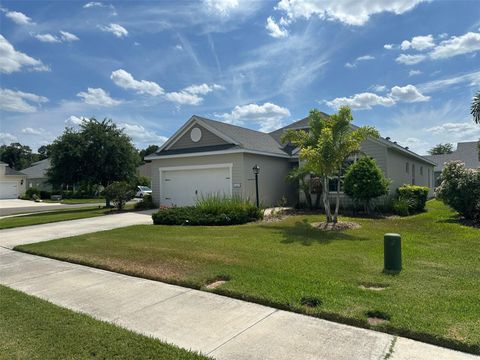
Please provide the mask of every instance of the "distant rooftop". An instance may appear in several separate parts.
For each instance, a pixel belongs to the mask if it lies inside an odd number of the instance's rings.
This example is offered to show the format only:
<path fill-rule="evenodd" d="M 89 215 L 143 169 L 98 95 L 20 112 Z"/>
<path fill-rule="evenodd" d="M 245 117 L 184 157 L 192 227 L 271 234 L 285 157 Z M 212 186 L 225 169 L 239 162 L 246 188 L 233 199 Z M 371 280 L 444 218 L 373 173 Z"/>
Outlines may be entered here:
<path fill-rule="evenodd" d="M 459 142 L 455 151 L 450 154 L 430 155 L 425 155 L 424 157 L 433 161 L 439 164 L 435 167 L 435 171 L 439 171 L 443 170 L 444 164 L 450 161 L 460 160 L 465 163 L 465 167 L 475 169 L 480 167 L 480 162 L 478 152 L 478 141 L 472 141 L 470 142 Z"/>

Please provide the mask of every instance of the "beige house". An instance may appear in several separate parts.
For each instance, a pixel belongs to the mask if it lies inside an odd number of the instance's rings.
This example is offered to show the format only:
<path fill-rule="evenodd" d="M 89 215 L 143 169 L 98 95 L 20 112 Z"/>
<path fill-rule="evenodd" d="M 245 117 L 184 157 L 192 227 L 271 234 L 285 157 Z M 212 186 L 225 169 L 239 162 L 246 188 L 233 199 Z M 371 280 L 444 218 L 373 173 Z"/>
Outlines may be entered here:
<path fill-rule="evenodd" d="M 302 200 L 294 186 L 285 181 L 288 172 L 299 164 L 298 154 L 290 144 L 281 144 L 280 137 L 286 129 L 308 129 L 308 117 L 270 133 L 265 133 L 193 115 L 155 154 L 148 155 L 145 160 L 151 160 L 151 176 L 154 202 L 158 205 L 172 205 L 183 206 L 193 204 L 199 196 L 214 193 L 230 196 L 237 195 L 254 200 L 256 195 L 253 167 L 258 164 L 260 171 L 258 177 L 259 198 L 265 206 L 277 205 L 283 197 L 292 205 Z M 387 176 L 392 180 L 390 187 L 391 192 L 403 184 L 416 184 L 433 188 L 433 170 L 435 163 L 389 140 L 381 138 L 367 140 L 362 145 L 361 149 L 363 153 L 374 158 Z"/>
<path fill-rule="evenodd" d="M 26 175 L 18 171 L 11 168 L 5 162 L 0 162 L 0 199 L 14 199 L 18 198 L 24 194 L 26 190 Z"/>

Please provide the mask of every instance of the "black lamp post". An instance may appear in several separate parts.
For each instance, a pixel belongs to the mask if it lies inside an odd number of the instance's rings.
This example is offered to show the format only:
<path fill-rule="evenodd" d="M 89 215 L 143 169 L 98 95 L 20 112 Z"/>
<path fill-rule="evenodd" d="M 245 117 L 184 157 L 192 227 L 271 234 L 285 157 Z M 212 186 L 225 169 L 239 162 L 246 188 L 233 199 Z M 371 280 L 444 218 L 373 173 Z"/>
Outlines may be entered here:
<path fill-rule="evenodd" d="M 258 176 L 260 169 L 260 167 L 256 164 L 255 164 L 252 169 L 254 174 L 255 174 L 255 179 L 256 197 L 256 205 L 258 209 L 259 207 L 259 198 L 258 181 Z"/>

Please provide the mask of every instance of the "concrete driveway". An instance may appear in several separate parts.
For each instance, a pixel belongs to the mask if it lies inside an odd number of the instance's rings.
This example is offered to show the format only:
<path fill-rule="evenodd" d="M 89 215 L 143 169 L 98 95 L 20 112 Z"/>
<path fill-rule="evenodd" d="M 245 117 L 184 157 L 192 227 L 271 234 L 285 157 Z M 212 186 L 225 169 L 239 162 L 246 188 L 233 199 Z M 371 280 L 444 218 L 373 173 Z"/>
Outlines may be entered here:
<path fill-rule="evenodd" d="M 134 225 L 152 224 L 151 214 L 157 210 L 148 210 L 139 212 L 131 212 L 101 216 L 92 218 L 64 221 L 59 222 L 0 230 L 0 247 L 12 249 L 16 246 L 26 244 L 79 235 L 94 232 L 107 230 Z"/>
<path fill-rule="evenodd" d="M 58 210 L 78 208 L 87 207 L 101 205 L 104 203 L 95 204 L 91 203 L 87 204 L 74 204 L 70 205 L 55 203 L 33 202 L 35 201 L 16 199 L 0 199 L 0 216 L 5 216 L 20 213 L 29 213 L 49 211 Z"/>

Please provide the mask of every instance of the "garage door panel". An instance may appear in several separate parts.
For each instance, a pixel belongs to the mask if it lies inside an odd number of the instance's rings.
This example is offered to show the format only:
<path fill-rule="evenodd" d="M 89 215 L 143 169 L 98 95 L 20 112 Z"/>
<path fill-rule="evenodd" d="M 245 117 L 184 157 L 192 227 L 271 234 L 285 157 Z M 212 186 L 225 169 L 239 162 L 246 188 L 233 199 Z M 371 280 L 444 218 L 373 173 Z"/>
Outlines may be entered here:
<path fill-rule="evenodd" d="M 18 183 L 15 181 L 3 181 L 1 182 L 0 183 L 0 199 L 14 199 L 18 198 Z"/>
<path fill-rule="evenodd" d="M 161 203 L 166 204 L 180 206 L 184 206 L 193 205 L 199 197 L 215 194 L 222 195 L 231 195 L 231 187 L 230 168 L 226 167 L 217 167 L 215 168 L 189 169 L 183 170 L 173 170 L 163 171 L 162 178 L 162 183 L 160 191 L 161 195 Z"/>

